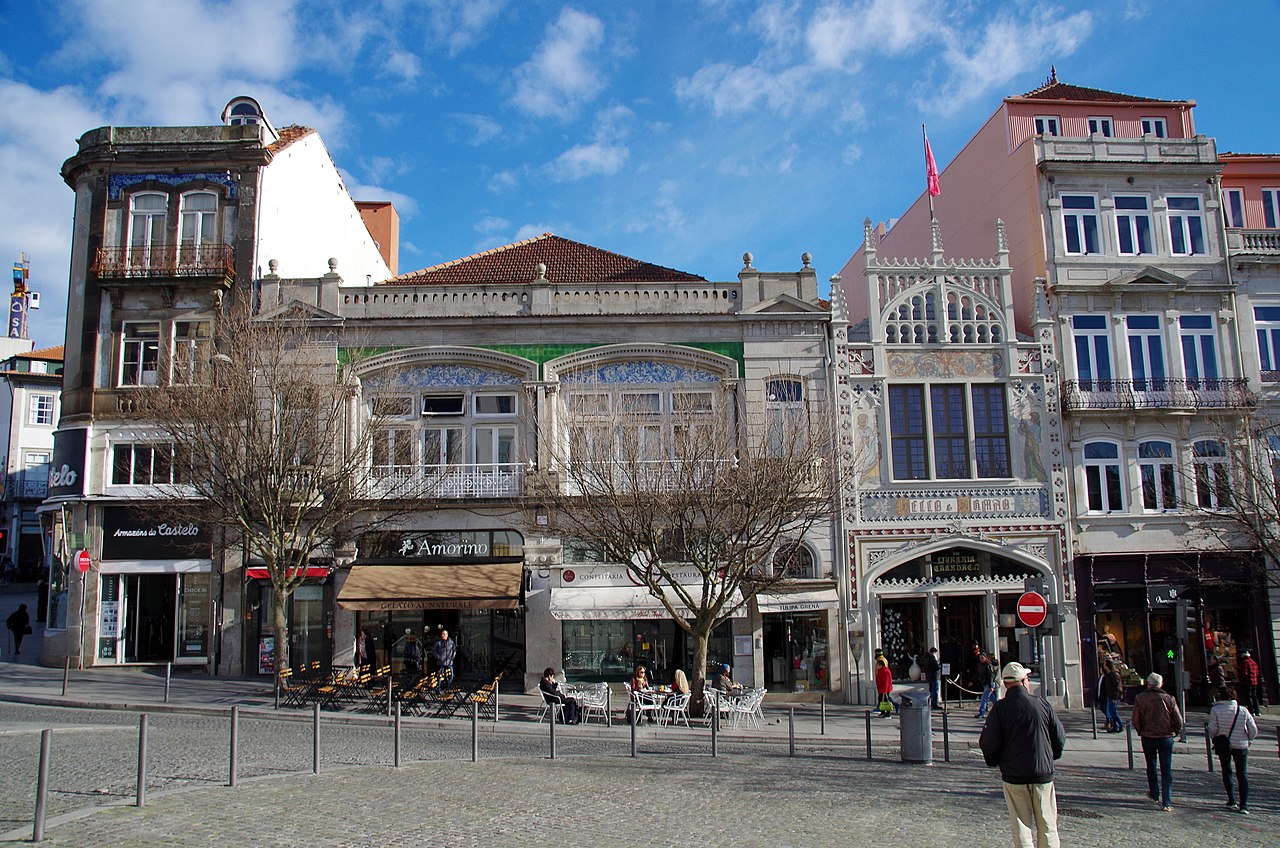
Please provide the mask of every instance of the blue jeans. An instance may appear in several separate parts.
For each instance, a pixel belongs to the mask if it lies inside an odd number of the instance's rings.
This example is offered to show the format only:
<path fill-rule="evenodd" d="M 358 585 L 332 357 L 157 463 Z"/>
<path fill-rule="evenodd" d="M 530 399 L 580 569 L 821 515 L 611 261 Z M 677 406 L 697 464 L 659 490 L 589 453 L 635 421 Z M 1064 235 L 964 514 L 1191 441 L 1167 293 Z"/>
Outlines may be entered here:
<path fill-rule="evenodd" d="M 1103 712 L 1107 722 L 1109 729 L 1120 729 L 1123 727 L 1119 712 L 1118 699 L 1103 698 Z"/>
<path fill-rule="evenodd" d="M 930 706 L 935 709 L 939 707 L 939 690 L 940 684 L 938 678 L 928 681 L 930 697 Z"/>
<path fill-rule="evenodd" d="M 998 687 L 993 683 L 985 686 L 979 702 L 979 717 L 985 716 L 988 709 L 988 705 L 994 705 L 998 699 Z"/>
<path fill-rule="evenodd" d="M 1143 737 L 1141 740 L 1146 766 L 1149 796 L 1154 799 L 1158 796 L 1162 807 L 1171 806 L 1172 769 L 1171 764 L 1174 737 L 1158 738 Z M 1159 780 L 1157 781 L 1156 761 L 1159 757 Z"/>

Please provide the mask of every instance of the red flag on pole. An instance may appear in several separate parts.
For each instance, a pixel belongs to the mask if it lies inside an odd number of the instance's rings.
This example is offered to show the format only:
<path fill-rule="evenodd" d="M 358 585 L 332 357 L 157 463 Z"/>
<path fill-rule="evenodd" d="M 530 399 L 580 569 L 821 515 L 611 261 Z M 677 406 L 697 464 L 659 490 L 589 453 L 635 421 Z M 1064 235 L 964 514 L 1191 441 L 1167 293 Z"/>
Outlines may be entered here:
<path fill-rule="evenodd" d="M 927 191 L 930 197 L 935 197 L 940 195 L 940 186 L 938 169 L 926 133 L 922 124 L 922 132 L 924 132 L 924 145 L 926 169 L 927 187 Z"/>

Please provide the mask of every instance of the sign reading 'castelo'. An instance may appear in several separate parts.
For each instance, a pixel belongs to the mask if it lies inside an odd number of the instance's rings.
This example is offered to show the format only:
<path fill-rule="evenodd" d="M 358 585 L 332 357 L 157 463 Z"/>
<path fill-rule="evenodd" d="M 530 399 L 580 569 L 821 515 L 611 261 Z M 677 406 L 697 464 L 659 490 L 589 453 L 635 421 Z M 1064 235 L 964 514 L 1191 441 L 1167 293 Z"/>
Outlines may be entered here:
<path fill-rule="evenodd" d="M 194 521 L 163 521 L 147 516 L 144 511 L 125 507 L 109 507 L 104 509 L 103 526 L 103 560 L 161 560 L 207 558 L 211 557 L 209 533 L 204 526 Z"/>

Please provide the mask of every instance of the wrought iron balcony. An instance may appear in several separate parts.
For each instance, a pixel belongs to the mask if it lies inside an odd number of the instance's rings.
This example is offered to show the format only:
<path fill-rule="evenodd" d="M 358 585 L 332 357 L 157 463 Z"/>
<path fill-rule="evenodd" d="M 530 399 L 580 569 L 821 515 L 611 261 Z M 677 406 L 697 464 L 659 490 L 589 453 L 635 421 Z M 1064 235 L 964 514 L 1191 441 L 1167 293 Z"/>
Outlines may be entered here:
<path fill-rule="evenodd" d="M 1117 410 L 1161 410 L 1190 412 L 1209 409 L 1246 409 L 1254 407 L 1257 401 L 1256 395 L 1248 389 L 1248 379 L 1149 379 L 1145 380 L 1079 380 L 1065 381 L 1062 390 L 1062 404 L 1064 411 Z"/>
<path fill-rule="evenodd" d="M 524 466 L 517 463 L 496 463 L 418 466 L 414 465 L 378 465 L 373 467 L 368 486 L 369 496 L 373 498 L 424 498 L 457 499 L 513 497 L 522 494 Z"/>
<path fill-rule="evenodd" d="M 43 500 L 47 495 L 48 484 L 47 480 L 48 474 L 48 469 L 44 468 L 42 479 L 34 479 L 27 477 L 22 480 L 17 488 L 16 494 L 18 498 L 27 499 L 36 499 Z"/>
<path fill-rule="evenodd" d="M 172 245 L 145 247 L 115 247 L 98 249 L 91 271 L 100 278 L 142 279 L 173 278 L 218 278 L 228 282 L 234 279 L 234 249 L 226 244 L 201 244 L 197 245 Z"/>

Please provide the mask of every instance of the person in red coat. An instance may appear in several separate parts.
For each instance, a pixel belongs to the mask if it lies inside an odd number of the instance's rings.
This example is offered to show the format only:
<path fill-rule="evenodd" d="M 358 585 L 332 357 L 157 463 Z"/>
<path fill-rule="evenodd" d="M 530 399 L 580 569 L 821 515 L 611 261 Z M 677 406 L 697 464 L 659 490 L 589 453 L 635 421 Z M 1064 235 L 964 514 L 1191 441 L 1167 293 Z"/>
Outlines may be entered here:
<path fill-rule="evenodd" d="M 1241 701 L 1250 711 L 1255 716 L 1261 713 L 1261 698 L 1262 692 L 1260 667 L 1256 660 L 1251 656 L 1251 651 L 1246 649 L 1241 652 L 1238 667 L 1237 683 Z"/>
<path fill-rule="evenodd" d="M 875 675 L 875 680 L 878 696 L 879 705 L 892 704 L 892 712 L 884 709 L 879 710 L 881 717 L 887 717 L 899 711 L 899 705 L 891 696 L 893 685 L 893 677 L 886 658 L 880 657 L 877 661 L 877 667 Z"/>

